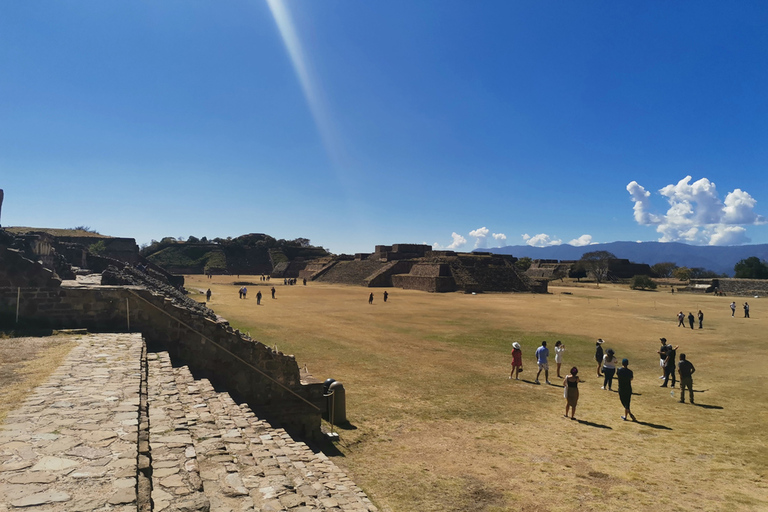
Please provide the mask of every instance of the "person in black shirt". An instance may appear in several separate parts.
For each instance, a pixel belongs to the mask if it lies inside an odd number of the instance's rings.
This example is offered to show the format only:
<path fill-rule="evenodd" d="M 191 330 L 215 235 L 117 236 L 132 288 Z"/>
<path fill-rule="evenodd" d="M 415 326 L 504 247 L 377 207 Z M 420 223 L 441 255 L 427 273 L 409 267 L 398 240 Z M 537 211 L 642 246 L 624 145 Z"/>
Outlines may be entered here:
<path fill-rule="evenodd" d="M 665 375 L 664 369 L 666 358 L 666 350 L 667 350 L 666 346 L 667 342 L 666 338 L 660 338 L 661 344 L 660 350 L 657 351 L 660 357 L 660 367 L 662 371 L 662 375 L 658 379 L 663 379 Z"/>
<path fill-rule="evenodd" d="M 689 324 L 691 329 L 692 329 L 693 331 L 694 327 L 695 318 L 692 312 L 689 312 L 688 317 Z"/>
<path fill-rule="evenodd" d="M 664 383 L 660 387 L 667 387 L 668 382 L 671 375 L 672 381 L 671 387 L 674 388 L 676 380 L 675 369 L 676 350 L 680 347 L 679 346 L 673 347 L 669 343 L 666 348 L 666 356 L 664 369 L 665 375 Z"/>
<path fill-rule="evenodd" d="M 702 329 L 703 327 L 703 323 L 704 315 L 702 311 L 700 309 L 698 312 L 698 315 L 699 329 Z"/>
<path fill-rule="evenodd" d="M 632 393 L 632 389 L 631 382 L 633 378 L 633 371 L 628 368 L 628 359 L 624 358 L 622 361 L 622 368 L 617 370 L 616 374 L 618 381 L 618 391 L 621 402 L 625 410 L 625 414 L 621 418 L 626 421 L 629 416 L 633 421 L 637 421 L 635 417 L 630 410 L 630 405 Z"/>
<path fill-rule="evenodd" d="M 602 339 L 598 339 L 596 343 L 596 349 L 595 358 L 597 362 L 597 376 L 602 377 L 601 369 L 602 367 L 604 354 L 603 350 L 602 345 L 605 341 Z"/>
<path fill-rule="evenodd" d="M 694 404 L 694 398 L 692 386 L 692 375 L 695 371 L 695 366 L 686 359 L 686 354 L 682 353 L 680 355 L 680 360 L 678 364 L 678 369 L 680 376 L 680 390 L 681 392 L 680 403 L 685 403 L 684 395 L 686 387 L 689 389 L 689 399 L 691 404 Z"/>

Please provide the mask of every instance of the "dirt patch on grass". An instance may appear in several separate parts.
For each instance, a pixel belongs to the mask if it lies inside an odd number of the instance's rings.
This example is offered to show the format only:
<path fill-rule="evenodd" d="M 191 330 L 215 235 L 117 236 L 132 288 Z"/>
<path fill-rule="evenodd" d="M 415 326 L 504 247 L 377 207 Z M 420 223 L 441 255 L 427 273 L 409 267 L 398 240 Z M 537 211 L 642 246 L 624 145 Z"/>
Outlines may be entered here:
<path fill-rule="evenodd" d="M 20 404 L 34 387 L 42 384 L 59 365 L 74 346 L 79 337 L 67 336 L 44 337 L 0 338 L 0 422 L 4 421 L 6 415 Z"/>

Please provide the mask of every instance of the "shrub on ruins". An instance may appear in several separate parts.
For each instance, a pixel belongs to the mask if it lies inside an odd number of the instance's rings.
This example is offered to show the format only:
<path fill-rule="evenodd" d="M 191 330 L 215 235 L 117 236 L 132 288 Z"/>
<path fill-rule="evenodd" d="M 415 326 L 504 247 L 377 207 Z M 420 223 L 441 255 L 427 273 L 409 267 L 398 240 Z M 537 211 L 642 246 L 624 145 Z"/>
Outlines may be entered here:
<path fill-rule="evenodd" d="M 100 255 L 104 254 L 106 250 L 106 244 L 104 240 L 99 240 L 99 241 L 89 246 L 88 250 L 91 254 Z"/>
<path fill-rule="evenodd" d="M 633 289 L 639 289 L 643 290 L 647 289 L 654 290 L 657 288 L 657 284 L 647 275 L 636 275 L 631 278 L 630 287 Z"/>
<path fill-rule="evenodd" d="M 515 262 L 515 266 L 520 270 L 524 272 L 528 270 L 531 266 L 533 261 L 532 262 L 532 258 L 528 257 L 521 257 Z"/>
<path fill-rule="evenodd" d="M 737 263 L 734 268 L 736 278 L 759 279 L 768 279 L 768 262 L 765 261 L 753 256 L 742 260 Z"/>

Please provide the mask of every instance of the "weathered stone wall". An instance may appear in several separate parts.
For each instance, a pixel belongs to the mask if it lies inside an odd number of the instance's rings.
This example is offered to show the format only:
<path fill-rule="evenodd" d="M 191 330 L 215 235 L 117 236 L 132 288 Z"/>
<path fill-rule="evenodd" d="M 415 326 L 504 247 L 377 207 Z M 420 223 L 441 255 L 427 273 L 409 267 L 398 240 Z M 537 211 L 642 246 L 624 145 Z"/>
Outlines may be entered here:
<path fill-rule="evenodd" d="M 52 328 L 86 328 L 95 332 L 123 332 L 129 330 L 142 333 L 148 342 L 164 348 L 192 369 L 243 398 L 266 417 L 298 430 L 305 436 L 318 435 L 321 411 L 324 406 L 321 383 L 302 383 L 295 358 L 278 352 L 233 330 L 228 324 L 216 321 L 175 305 L 168 299 L 138 287 L 91 287 L 65 286 L 57 287 L 22 287 L 19 315 L 21 325 Z M 18 288 L 0 286 L 0 328 L 14 329 Z M 271 380 L 271 378 L 319 408 L 315 409 Z M 254 370 L 249 364 L 261 370 Z"/>
<path fill-rule="evenodd" d="M 711 279 L 712 289 L 717 288 L 726 295 L 745 296 L 768 296 L 768 280 L 750 279 L 725 278 Z"/>
<path fill-rule="evenodd" d="M 436 293 L 442 293 L 456 291 L 456 285 L 455 280 L 451 277 L 441 277 L 419 276 L 408 274 L 392 275 L 393 286 L 405 289 L 422 291 Z"/>
<path fill-rule="evenodd" d="M 367 286 L 372 287 L 393 287 L 393 275 L 398 274 L 405 274 L 411 271 L 411 269 L 414 263 L 408 260 L 389 261 L 385 266 L 375 272 L 366 279 Z"/>
<path fill-rule="evenodd" d="M 45 268 L 41 262 L 31 260 L 23 256 L 19 250 L 0 246 L 0 287 L 8 288 L 29 286 L 43 288 L 51 288 L 58 287 L 61 281 L 52 270 Z"/>

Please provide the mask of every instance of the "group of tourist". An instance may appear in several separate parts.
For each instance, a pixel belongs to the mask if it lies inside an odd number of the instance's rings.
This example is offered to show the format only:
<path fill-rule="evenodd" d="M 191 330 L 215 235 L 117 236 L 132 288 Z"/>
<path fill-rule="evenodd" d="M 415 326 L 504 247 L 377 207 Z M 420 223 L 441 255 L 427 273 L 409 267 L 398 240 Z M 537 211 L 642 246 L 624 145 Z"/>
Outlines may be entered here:
<path fill-rule="evenodd" d="M 744 314 L 744 318 L 750 318 L 750 307 L 748 303 L 744 302 L 743 306 Z M 734 317 L 736 308 L 737 307 L 735 301 L 733 301 L 730 305 L 730 307 L 732 314 L 731 316 Z"/>
<path fill-rule="evenodd" d="M 638 421 L 631 411 L 632 383 L 634 375 L 627 358 L 622 359 L 620 365 L 613 349 L 603 350 L 604 340 L 599 338 L 596 342 L 595 359 L 597 366 L 597 376 L 603 378 L 601 389 L 612 391 L 614 376 L 618 382 L 618 394 L 625 413 L 620 417 L 625 420 Z M 680 376 L 681 403 L 685 402 L 684 395 L 687 387 L 690 403 L 694 403 L 692 383 L 692 375 L 695 371 L 694 366 L 687 359 L 686 354 L 680 354 L 679 363 L 675 364 L 678 347 L 668 344 L 666 338 L 660 338 L 662 346 L 659 353 L 664 382 L 660 387 L 667 387 L 671 377 L 671 388 L 676 384 L 675 373 L 676 369 Z M 562 376 L 560 371 L 566 346 L 559 339 L 555 344 L 555 357 L 557 377 L 562 378 L 563 394 L 566 401 L 565 416 L 574 419 L 579 397 L 578 384 L 582 381 L 578 374 L 578 368 L 574 366 L 567 375 Z M 539 379 L 543 371 L 546 384 L 553 385 L 549 380 L 549 368 L 548 364 L 549 352 L 546 341 L 542 341 L 535 353 L 538 371 L 533 383 L 540 384 Z M 512 368 L 509 379 L 519 380 L 519 374 L 523 371 L 522 352 L 519 342 L 512 342 Z"/>
<path fill-rule="evenodd" d="M 687 319 L 691 329 L 694 330 L 694 324 L 697 317 L 698 321 L 699 329 L 703 329 L 703 322 L 704 316 L 703 311 L 699 310 L 696 318 L 690 311 L 687 316 Z M 678 327 L 681 326 L 685 327 L 686 315 L 681 310 L 677 315 L 678 323 Z"/>
<path fill-rule="evenodd" d="M 386 303 L 388 299 L 389 293 L 385 290 L 383 293 L 383 301 Z M 374 298 L 374 294 L 372 293 L 369 294 L 368 302 L 369 304 L 373 304 Z"/>

